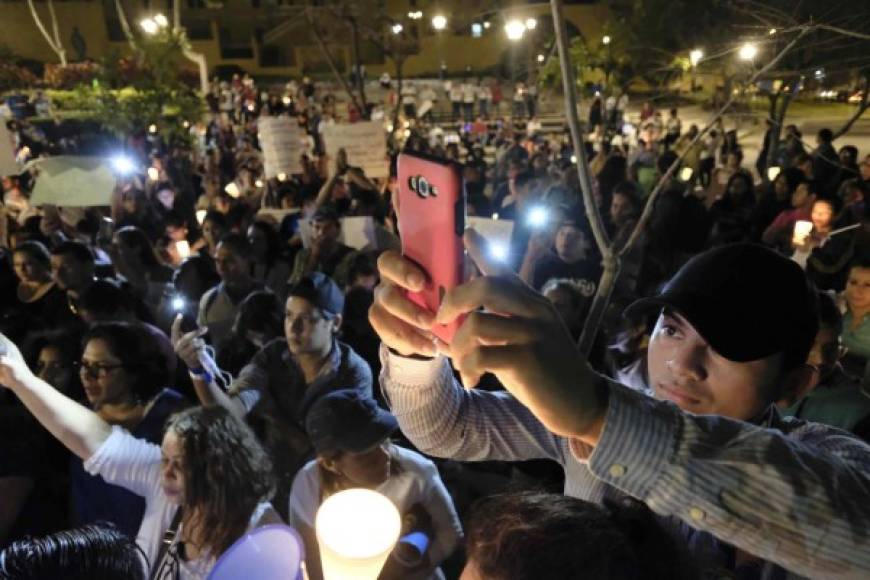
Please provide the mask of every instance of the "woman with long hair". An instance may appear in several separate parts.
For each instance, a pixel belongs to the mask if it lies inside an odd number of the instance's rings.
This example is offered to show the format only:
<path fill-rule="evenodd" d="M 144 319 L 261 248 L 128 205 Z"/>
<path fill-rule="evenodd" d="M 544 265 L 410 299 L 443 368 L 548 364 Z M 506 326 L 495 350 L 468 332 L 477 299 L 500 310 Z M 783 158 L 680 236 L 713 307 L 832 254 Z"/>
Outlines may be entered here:
<path fill-rule="evenodd" d="M 4 315 L 4 325 L 8 331 L 12 331 L 16 338 L 23 337 L 26 333 L 47 329 L 58 320 L 67 307 L 65 294 L 56 285 L 51 275 L 50 255 L 48 249 L 39 241 L 23 241 L 15 247 L 12 254 L 13 265 L 17 283 L 13 302 L 3 305 Z"/>
<path fill-rule="evenodd" d="M 289 500 L 290 523 L 302 536 L 305 544 L 307 569 L 310 580 L 320 580 L 322 576 L 318 547 L 314 530 L 315 515 L 322 502 L 331 495 L 350 488 L 365 488 L 377 491 L 391 500 L 397 507 L 405 523 L 403 534 L 418 530 L 429 536 L 429 547 L 418 566 L 401 572 L 398 577 L 409 579 L 444 578 L 438 565 L 452 553 L 462 536 L 461 526 L 451 499 L 433 463 L 418 453 L 395 445 L 388 438 L 398 427 L 395 417 L 379 407 L 373 399 L 350 389 L 334 391 L 317 400 L 308 411 L 305 425 L 318 457 L 304 466 L 295 478 Z"/>
<path fill-rule="evenodd" d="M 66 397 L 35 376 L 25 364 L 6 355 L 0 355 L 0 382 L 12 390 L 42 425 L 85 462 L 87 471 L 143 497 L 147 507 L 136 540 L 150 564 L 151 578 L 162 580 L 205 579 L 217 558 L 249 529 L 281 521 L 268 502 L 273 489 L 269 459 L 248 427 L 221 407 L 195 408 L 174 415 L 168 423 L 160 446 L 137 438 L 121 427 L 111 425 L 96 413 Z"/>

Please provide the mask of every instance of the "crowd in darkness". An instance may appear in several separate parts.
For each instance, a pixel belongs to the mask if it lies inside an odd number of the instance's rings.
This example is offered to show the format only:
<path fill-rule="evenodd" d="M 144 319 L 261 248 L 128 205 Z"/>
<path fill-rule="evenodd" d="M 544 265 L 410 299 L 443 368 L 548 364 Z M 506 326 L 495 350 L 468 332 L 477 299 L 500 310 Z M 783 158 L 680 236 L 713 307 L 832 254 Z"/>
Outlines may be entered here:
<path fill-rule="evenodd" d="M 405 532 L 423 531 L 430 542 L 415 562 L 391 557 L 380 577 L 422 579 L 641 578 L 846 579 L 870 576 L 870 157 L 822 128 L 811 145 L 795 126 L 767 127 L 759 159 L 749 167 L 736 131 L 720 123 L 699 140 L 697 126 L 684 127 L 678 110 L 629 109 L 628 94 L 595 100 L 589 110 L 586 145 L 596 207 L 617 250 L 629 243 L 650 192 L 679 157 L 682 167 L 664 184 L 646 227 L 624 256 L 620 275 L 588 361 L 575 349 L 603 271 L 584 203 L 568 131 L 545 131 L 536 115 L 537 94 L 520 85 L 503 112 L 494 83 L 406 86 L 400 94 L 383 78 L 404 129 L 391 130 L 390 178 L 371 178 L 345 154 L 326 156 L 321 133 L 338 119 L 359 119 L 359 110 L 341 111 L 333 94 L 308 79 L 266 90 L 240 76 L 212 85 L 207 121 L 190 125 L 189 141 L 173 143 L 150 131 L 130 135 L 124 145 L 135 169 L 120 175 L 109 207 L 36 206 L 29 202 L 36 175 L 5 176 L 0 226 L 0 550 L 0 578 L 206 578 L 220 555 L 248 530 L 285 521 L 304 539 L 308 577 L 322 578 L 313 518 L 324 499 L 346 488 L 379 490 L 399 507 Z M 469 215 L 514 222 L 508 249 L 496 259 L 481 236 L 466 233 L 468 254 L 483 274 L 446 297 L 437 320 L 470 314 L 452 345 L 434 343 L 426 331 L 436 319 L 405 300 L 403 290 L 417 290 L 422 274 L 398 252 L 396 156 L 404 150 L 460 162 Z M 262 116 L 295 117 L 310 139 L 299 173 L 266 179 L 256 126 Z M 22 119 L 8 122 L 19 151 L 38 157 L 67 149 Z M 380 241 L 376 249 L 346 246 L 343 218 L 370 217 Z M 453 102 L 453 119 L 435 122 L 431 100 Z M 390 107 L 372 106 L 366 115 L 383 120 Z"/>

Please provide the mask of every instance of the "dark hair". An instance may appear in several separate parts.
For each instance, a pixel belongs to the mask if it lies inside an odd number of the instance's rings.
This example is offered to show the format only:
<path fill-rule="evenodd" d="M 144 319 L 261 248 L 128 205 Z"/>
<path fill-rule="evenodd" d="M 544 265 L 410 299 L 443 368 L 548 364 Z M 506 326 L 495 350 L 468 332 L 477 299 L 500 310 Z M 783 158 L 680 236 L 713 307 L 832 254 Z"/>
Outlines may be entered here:
<path fill-rule="evenodd" d="M 172 227 L 181 229 L 187 227 L 187 221 L 183 215 L 177 210 L 174 209 L 168 212 L 167 212 L 164 218 L 164 225 L 167 227 Z"/>
<path fill-rule="evenodd" d="M 68 580 L 146 580 L 142 554 L 135 541 L 109 523 L 101 522 L 36 538 L 29 538 L 14 542 L 0 553 L 0 578 L 7 580 L 25 580 L 54 578 Z"/>
<path fill-rule="evenodd" d="M 835 220 L 842 207 L 842 203 L 839 198 L 829 197 L 819 197 L 813 201 L 813 206 L 819 203 L 824 203 L 830 206 L 833 214 L 833 218 Z"/>
<path fill-rule="evenodd" d="M 96 324 L 86 332 L 83 341 L 83 346 L 92 340 L 103 340 L 111 353 L 121 361 L 131 378 L 131 388 L 133 396 L 140 402 L 144 403 L 154 398 L 170 381 L 168 369 L 169 362 L 165 353 L 161 350 L 156 338 L 140 323 L 112 322 L 104 322 Z"/>
<path fill-rule="evenodd" d="M 804 152 L 800 152 L 793 157 L 792 162 L 793 166 L 798 166 L 804 163 L 813 161 L 812 159 L 808 154 Z"/>
<path fill-rule="evenodd" d="M 660 174 L 664 175 L 673 163 L 678 159 L 678 155 L 672 150 L 668 150 L 660 155 L 657 159 L 656 164 L 657 169 Z"/>
<path fill-rule="evenodd" d="M 32 240 L 28 240 L 17 244 L 13 251 L 13 255 L 16 253 L 24 253 L 36 261 L 46 269 L 50 269 L 50 254 L 45 245 L 38 241 Z"/>
<path fill-rule="evenodd" d="M 754 205 L 755 201 L 754 181 L 749 173 L 742 171 L 738 171 L 729 178 L 725 188 L 726 196 L 735 203 L 741 205 Z M 737 180 L 743 180 L 747 186 L 746 190 L 743 194 L 741 199 L 731 199 L 730 190 L 732 183 Z"/>
<path fill-rule="evenodd" d="M 125 310 L 132 310 L 133 306 L 130 302 L 130 296 L 114 281 L 107 279 L 98 279 L 86 290 L 82 293 L 78 300 L 79 309 L 105 315 L 109 317 L 116 317 L 119 312 Z"/>
<path fill-rule="evenodd" d="M 367 254 L 360 253 L 352 259 L 351 263 L 348 269 L 347 281 L 350 286 L 357 278 L 364 276 L 377 276 L 378 272 L 376 267 L 371 258 Z"/>
<path fill-rule="evenodd" d="M 144 232 L 136 226 L 126 226 L 118 230 L 115 234 L 121 242 L 135 249 L 143 265 L 149 268 L 156 268 L 161 266 L 152 244 Z"/>
<path fill-rule="evenodd" d="M 833 133 L 831 129 L 827 128 L 822 128 L 818 133 L 818 138 L 825 143 L 829 143 L 833 141 Z"/>
<path fill-rule="evenodd" d="M 95 261 L 94 255 L 91 249 L 84 243 L 76 241 L 63 241 L 51 250 L 51 255 L 56 256 L 71 256 L 79 262 L 83 264 L 89 264 L 93 265 Z"/>
<path fill-rule="evenodd" d="M 219 283 L 220 278 L 211 259 L 203 256 L 191 256 L 182 263 L 173 275 L 173 285 L 176 291 L 184 294 L 187 299 L 198 302 L 205 292 Z"/>
<path fill-rule="evenodd" d="M 541 578 L 552 580 L 591 578 L 598 580 L 673 580 L 697 577 L 690 561 L 670 536 L 659 525 L 649 508 L 635 500 L 623 503 L 607 503 L 604 507 L 569 496 L 537 492 L 526 492 L 491 496 L 477 503 L 466 529 L 468 562 L 473 562 L 482 576 L 490 580 L 531 580 Z"/>
<path fill-rule="evenodd" d="M 524 170 L 515 177 L 514 182 L 514 187 L 518 189 L 533 185 L 536 179 L 532 171 Z"/>
<path fill-rule="evenodd" d="M 206 221 L 210 221 L 225 231 L 229 229 L 227 220 L 225 216 L 221 213 L 215 210 L 208 210 L 203 220 L 204 225 Z"/>
<path fill-rule="evenodd" d="M 246 236 L 235 232 L 231 232 L 220 239 L 219 244 L 229 248 L 238 256 L 246 260 L 250 260 L 251 256 L 251 248 Z"/>
<path fill-rule="evenodd" d="M 248 227 L 258 230 L 264 235 L 266 243 L 266 257 L 267 263 L 272 264 L 277 258 L 280 251 L 281 245 L 280 237 L 276 229 L 270 224 L 261 220 L 256 220 Z"/>
<path fill-rule="evenodd" d="M 184 510 L 199 515 L 196 523 L 203 531 L 201 538 L 210 555 L 216 558 L 234 543 L 247 529 L 252 513 L 258 504 L 269 499 L 274 491 L 274 486 L 271 459 L 259 443 L 250 427 L 221 407 L 193 407 L 174 415 L 167 421 L 166 432 L 172 432 L 181 439 L 183 450 L 184 480 Z"/>
<path fill-rule="evenodd" d="M 247 331 L 263 332 L 271 339 L 282 335 L 284 322 L 284 310 L 283 305 L 277 296 L 269 291 L 257 291 L 251 293 L 240 303 L 234 326 L 234 333 L 242 338 Z"/>
<path fill-rule="evenodd" d="M 621 195 L 629 200 L 633 207 L 638 211 L 642 206 L 641 196 L 639 187 L 634 181 L 622 181 L 613 187 L 612 196 Z"/>

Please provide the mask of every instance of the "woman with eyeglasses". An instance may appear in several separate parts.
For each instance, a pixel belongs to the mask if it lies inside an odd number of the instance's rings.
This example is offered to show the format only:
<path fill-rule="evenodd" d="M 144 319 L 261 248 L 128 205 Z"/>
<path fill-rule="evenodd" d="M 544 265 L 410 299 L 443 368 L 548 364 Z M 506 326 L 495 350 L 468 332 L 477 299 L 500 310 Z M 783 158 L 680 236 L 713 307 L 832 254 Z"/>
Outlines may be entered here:
<path fill-rule="evenodd" d="M 124 428 L 137 438 L 158 444 L 162 437 L 164 426 L 170 415 L 186 406 L 184 398 L 174 390 L 164 387 L 169 384 L 168 363 L 155 338 L 140 326 L 121 322 L 109 322 L 95 325 L 86 334 L 83 342 L 84 348 L 78 369 L 87 405 L 106 423 Z M 102 520 L 110 521 L 125 533 L 135 536 L 141 522 L 145 507 L 144 498 L 128 490 L 108 483 L 101 477 L 87 472 L 80 459 L 74 457 L 71 466 L 71 489 L 74 525 L 83 525 Z"/>
<path fill-rule="evenodd" d="M 187 580 L 207 578 L 218 557 L 249 529 L 280 522 L 280 518 L 268 502 L 274 488 L 269 458 L 250 429 L 224 409 L 196 407 L 176 414 L 169 419 L 160 445 L 138 438 L 117 424 L 113 425 L 95 412 L 69 399 L 35 376 L 23 362 L 4 354 L 0 358 L 0 383 L 11 389 L 42 425 L 83 461 L 88 472 L 141 496 L 145 504 L 144 516 L 136 537 L 149 565 L 151 580 Z M 99 362 L 104 366 L 119 366 L 119 362 Z"/>

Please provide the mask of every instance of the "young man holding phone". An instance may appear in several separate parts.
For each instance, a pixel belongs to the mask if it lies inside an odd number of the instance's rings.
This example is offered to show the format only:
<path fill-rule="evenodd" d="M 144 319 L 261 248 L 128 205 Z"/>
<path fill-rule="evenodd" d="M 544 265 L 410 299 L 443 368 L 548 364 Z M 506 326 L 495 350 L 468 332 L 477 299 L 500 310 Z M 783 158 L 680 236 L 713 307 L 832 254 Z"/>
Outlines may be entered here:
<path fill-rule="evenodd" d="M 437 315 L 423 311 L 405 298 L 405 291 L 421 288 L 425 274 L 398 254 L 388 252 L 378 260 L 382 278 L 369 319 L 383 340 L 381 384 L 403 431 L 420 450 L 435 455 L 469 461 L 550 458 L 562 463 L 566 474 L 565 494 L 593 501 L 626 494 L 640 500 L 675 526 L 705 568 L 747 574 L 751 578 L 795 578 L 858 579 L 870 575 L 870 448 L 838 429 L 782 419 L 773 406 L 782 391 L 799 378 L 818 326 L 813 291 L 797 265 L 765 248 L 742 244 L 711 250 L 688 262 L 658 296 L 637 303 L 632 309 L 658 309 L 660 313 L 648 352 L 648 383 L 655 398 L 629 389 L 595 373 L 581 356 L 551 303 L 485 256 L 483 239 L 469 231 L 464 239 L 470 255 L 485 274 L 448 292 Z M 467 388 L 473 387 L 484 372 L 493 372 L 509 392 L 466 391 L 454 378 L 443 353 L 451 357 Z M 427 330 L 434 321 L 446 322 L 461 314 L 468 316 L 449 346 L 432 342 Z"/>

